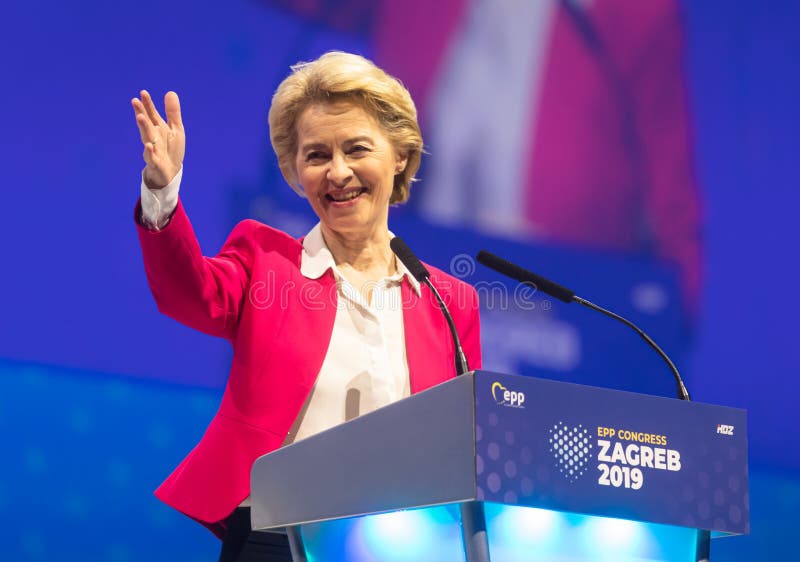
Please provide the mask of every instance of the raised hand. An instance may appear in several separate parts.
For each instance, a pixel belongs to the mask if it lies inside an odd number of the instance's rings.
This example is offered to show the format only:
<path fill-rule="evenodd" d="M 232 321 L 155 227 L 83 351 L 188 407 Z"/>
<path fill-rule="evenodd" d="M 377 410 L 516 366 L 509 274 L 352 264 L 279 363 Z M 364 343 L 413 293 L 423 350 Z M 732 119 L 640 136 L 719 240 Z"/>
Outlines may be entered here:
<path fill-rule="evenodd" d="M 170 91 L 165 95 L 164 102 L 167 121 L 164 120 L 158 112 L 149 94 L 145 89 L 140 92 L 141 99 L 135 98 L 131 100 L 144 149 L 143 156 L 146 163 L 143 177 L 148 189 L 159 189 L 165 187 L 175 176 L 181 168 L 185 152 L 185 134 L 181 118 L 179 98 L 175 92 Z"/>

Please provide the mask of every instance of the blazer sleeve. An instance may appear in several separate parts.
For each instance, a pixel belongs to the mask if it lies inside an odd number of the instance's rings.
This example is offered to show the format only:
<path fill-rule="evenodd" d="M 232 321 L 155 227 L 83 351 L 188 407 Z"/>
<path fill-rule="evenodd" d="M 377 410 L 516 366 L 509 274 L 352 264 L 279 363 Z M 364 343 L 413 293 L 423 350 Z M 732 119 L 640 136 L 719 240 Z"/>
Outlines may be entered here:
<path fill-rule="evenodd" d="M 157 231 L 149 230 L 137 222 L 138 235 L 143 254 L 145 270 L 150 288 L 160 311 L 170 317 L 188 326 L 208 334 L 233 339 L 253 264 L 253 221 L 245 221 L 236 226 L 216 257 L 204 257 L 189 220 L 180 201 L 170 222 L 165 228 Z M 140 202 L 135 210 L 138 218 L 140 210 Z"/>
<path fill-rule="evenodd" d="M 482 357 L 480 335 L 480 308 L 478 296 L 474 287 L 465 283 L 459 283 L 458 293 L 464 297 L 457 295 L 457 314 L 454 320 L 470 370 L 477 370 L 482 368 Z"/>

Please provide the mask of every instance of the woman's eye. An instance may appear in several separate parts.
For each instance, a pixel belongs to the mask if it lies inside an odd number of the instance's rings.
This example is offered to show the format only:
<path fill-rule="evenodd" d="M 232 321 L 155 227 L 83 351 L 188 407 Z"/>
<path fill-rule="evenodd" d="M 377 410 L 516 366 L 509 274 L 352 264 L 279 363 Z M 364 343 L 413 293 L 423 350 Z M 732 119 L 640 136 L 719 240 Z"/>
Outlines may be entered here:
<path fill-rule="evenodd" d="M 325 157 L 324 153 L 320 151 L 312 151 L 306 154 L 306 161 L 310 161 L 317 160 L 321 159 Z"/>
<path fill-rule="evenodd" d="M 357 154 L 361 153 L 366 152 L 368 151 L 367 147 L 360 145 L 356 145 L 351 148 L 350 152 L 353 153 Z"/>

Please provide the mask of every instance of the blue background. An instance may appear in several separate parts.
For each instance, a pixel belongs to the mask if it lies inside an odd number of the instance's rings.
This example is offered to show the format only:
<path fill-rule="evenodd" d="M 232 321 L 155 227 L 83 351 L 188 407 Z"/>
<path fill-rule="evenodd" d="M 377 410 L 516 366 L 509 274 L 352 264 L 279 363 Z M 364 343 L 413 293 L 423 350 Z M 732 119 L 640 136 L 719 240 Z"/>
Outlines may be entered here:
<path fill-rule="evenodd" d="M 336 33 L 252 0 L 217 3 L 140 1 L 132 5 L 92 1 L 65 3 L 50 1 L 4 6 L 0 25 L 0 105 L 3 109 L 2 182 L 0 356 L 0 430 L 4 439 L 0 485 L 0 558 L 11 560 L 171 560 L 215 560 L 217 542 L 207 531 L 163 506 L 149 493 L 198 439 L 216 407 L 230 357 L 226 344 L 189 331 L 158 314 L 147 289 L 132 220 L 142 153 L 128 101 L 144 86 L 159 96 L 169 88 L 180 92 L 188 137 L 184 197 L 204 249 L 213 253 L 235 222 L 246 216 L 269 217 L 277 225 L 303 232 L 302 203 L 281 183 L 267 137 L 266 116 L 270 95 L 290 64 L 333 48 L 371 54 L 364 37 Z M 714 543 L 712 554 L 717 560 L 789 559 L 794 550 L 791 533 L 800 519 L 800 439 L 795 432 L 798 356 L 793 346 L 798 305 L 790 296 L 800 280 L 796 251 L 799 184 L 795 161 L 800 79 L 795 69 L 800 47 L 796 26 L 800 10 L 794 2 L 686 2 L 690 84 L 705 221 L 705 283 L 700 320 L 689 335 L 668 312 L 661 319 L 636 318 L 679 358 L 695 399 L 749 410 L 752 535 Z M 641 372 L 667 378 L 656 361 L 651 365 L 635 336 L 628 339 L 600 320 L 579 320 L 584 353 L 574 371 L 517 360 L 518 371 L 589 383 L 598 365 L 617 365 L 631 354 Z M 612 259 L 608 277 L 590 283 L 579 278 L 581 254 L 540 249 L 537 268 L 609 305 L 625 306 L 612 295 L 615 270 L 635 278 L 640 270 L 670 286 L 658 266 Z M 450 256 L 493 242 L 468 233 L 450 233 L 463 244 L 434 248 L 416 245 L 422 257 L 446 270 Z M 607 385 L 670 394 L 671 385 L 606 377 Z M 555 305 L 551 314 L 570 323 L 578 313 Z M 606 348 L 604 336 L 621 345 L 602 358 L 590 352 Z M 415 217 L 402 213 L 396 220 L 410 230 Z M 521 256 L 523 249 L 509 245 L 506 255 Z"/>

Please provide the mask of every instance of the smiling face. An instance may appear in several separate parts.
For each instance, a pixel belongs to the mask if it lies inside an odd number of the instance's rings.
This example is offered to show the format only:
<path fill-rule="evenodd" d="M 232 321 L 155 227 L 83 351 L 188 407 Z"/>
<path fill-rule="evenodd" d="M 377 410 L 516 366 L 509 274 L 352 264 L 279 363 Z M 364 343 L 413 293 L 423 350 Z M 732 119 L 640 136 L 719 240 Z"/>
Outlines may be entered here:
<path fill-rule="evenodd" d="M 321 222 L 324 234 L 356 238 L 368 238 L 388 232 L 388 211 L 395 175 L 405 168 L 406 158 L 398 156 L 391 142 L 373 117 L 359 105 L 347 102 L 312 104 L 300 114 L 296 124 L 298 148 L 295 163 L 298 181 Z"/>

